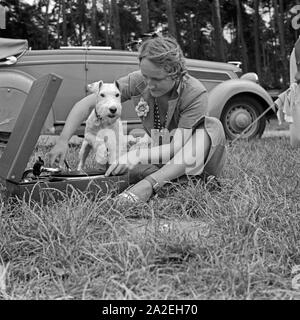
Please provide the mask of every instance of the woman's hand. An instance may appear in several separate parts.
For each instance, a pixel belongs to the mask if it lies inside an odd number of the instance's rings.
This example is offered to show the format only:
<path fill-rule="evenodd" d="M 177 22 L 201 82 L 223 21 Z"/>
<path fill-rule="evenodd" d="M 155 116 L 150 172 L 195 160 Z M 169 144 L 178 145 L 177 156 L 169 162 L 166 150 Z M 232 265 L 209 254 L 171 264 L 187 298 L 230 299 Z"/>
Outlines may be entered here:
<path fill-rule="evenodd" d="M 122 174 L 128 170 L 128 169 L 132 169 L 140 162 L 139 151 L 140 150 L 132 150 L 120 157 L 117 161 L 110 165 L 105 174 L 105 176 L 114 175 L 118 175 Z"/>
<path fill-rule="evenodd" d="M 52 148 L 48 154 L 48 158 L 50 163 L 50 166 L 53 166 L 54 164 L 58 164 L 59 167 L 63 167 L 63 165 L 66 155 L 68 148 L 68 143 L 63 141 L 58 141 L 54 147 Z"/>

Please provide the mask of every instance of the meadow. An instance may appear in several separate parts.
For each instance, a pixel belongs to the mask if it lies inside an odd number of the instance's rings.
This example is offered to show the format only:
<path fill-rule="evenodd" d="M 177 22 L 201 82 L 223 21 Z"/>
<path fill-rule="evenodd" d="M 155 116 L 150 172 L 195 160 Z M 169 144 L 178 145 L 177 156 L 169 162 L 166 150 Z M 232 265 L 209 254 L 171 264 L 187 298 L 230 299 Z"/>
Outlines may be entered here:
<path fill-rule="evenodd" d="M 300 263 L 300 220 L 299 209 L 300 150 L 291 148 L 287 137 L 277 137 L 248 141 L 239 140 L 227 148 L 228 154 L 225 168 L 220 179 L 221 189 L 213 185 L 191 180 L 183 185 L 174 185 L 152 198 L 149 203 L 121 206 L 108 194 L 104 195 L 98 194 L 94 200 L 75 190 L 61 201 L 50 202 L 45 205 L 8 200 L 1 193 L 0 220 L 0 299 L 155 299 L 196 299 L 210 300 L 214 299 L 241 300 L 300 299 L 300 286 L 297 282 L 297 267 Z M 69 157 L 71 166 L 75 164 L 79 146 L 72 146 Z M 45 154 L 49 149 L 39 145 L 34 153 Z"/>

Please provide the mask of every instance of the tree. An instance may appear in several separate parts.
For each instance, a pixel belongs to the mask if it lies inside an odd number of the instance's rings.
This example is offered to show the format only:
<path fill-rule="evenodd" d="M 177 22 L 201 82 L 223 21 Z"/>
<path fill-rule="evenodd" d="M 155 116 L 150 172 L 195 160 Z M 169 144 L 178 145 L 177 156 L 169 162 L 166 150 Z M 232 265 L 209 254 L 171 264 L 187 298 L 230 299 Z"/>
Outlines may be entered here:
<path fill-rule="evenodd" d="M 44 23 L 44 31 L 45 43 L 47 49 L 49 46 L 49 8 L 50 0 L 45 0 L 44 4 L 43 5 L 45 6 Z"/>
<path fill-rule="evenodd" d="M 246 43 L 244 38 L 242 18 L 242 13 L 240 4 L 240 0 L 235 0 L 237 16 L 237 31 L 238 45 L 242 55 L 243 67 L 244 72 L 248 72 L 248 55 Z"/>
<path fill-rule="evenodd" d="M 283 81 L 282 86 L 285 87 L 288 81 L 288 70 L 287 66 L 286 61 L 285 40 L 284 30 L 283 13 L 283 4 L 282 0 L 279 0 L 279 11 L 278 8 L 278 1 L 274 0 L 274 9 L 275 17 L 277 24 L 279 32 L 280 53 L 280 58 L 282 69 L 282 77 Z"/>
<path fill-rule="evenodd" d="M 221 20 L 220 5 L 220 4 L 219 0 L 212 0 L 211 3 L 212 16 L 213 20 L 214 31 L 214 35 L 215 51 L 217 60 L 222 61 L 226 61 L 225 54 L 224 42 L 223 37 L 223 32 Z"/>
<path fill-rule="evenodd" d="M 141 21 L 141 31 L 142 33 L 146 33 L 150 31 L 149 17 L 149 11 L 148 4 L 148 0 L 140 0 L 140 5 Z"/>
<path fill-rule="evenodd" d="M 62 31 L 63 45 L 66 46 L 67 46 L 67 24 L 66 7 L 66 2 L 65 0 L 61 0 L 62 4 L 61 9 L 62 7 Z"/>
<path fill-rule="evenodd" d="M 82 46 L 83 42 L 83 33 L 85 29 L 85 25 L 86 15 L 85 16 L 86 11 L 85 0 L 79 0 L 78 12 L 78 16 L 79 34 L 79 45 Z"/>
<path fill-rule="evenodd" d="M 44 30 L 44 18 L 40 10 L 40 7 L 34 4 L 33 5 L 16 0 L 5 0 L 6 14 L 6 29 L 0 29 L 0 36 L 3 37 L 24 39 L 28 39 L 29 46 L 36 49 L 45 47 Z M 50 41 L 53 35 L 49 35 Z"/>
<path fill-rule="evenodd" d="M 285 85 L 288 74 L 288 68 L 289 55 L 296 40 L 299 36 L 300 30 L 292 28 L 291 20 L 296 17 L 296 13 L 290 13 L 290 9 L 300 2 L 299 0 L 163 0 L 36 0 L 30 5 L 27 0 L 5 0 L 6 9 L 6 29 L 0 29 L 1 37 L 7 37 L 28 39 L 29 46 L 35 49 L 57 48 L 60 44 L 69 45 L 83 45 L 87 43 L 109 45 L 115 48 L 123 48 L 124 44 L 143 33 L 161 28 L 164 34 L 168 26 L 169 33 L 176 37 L 186 57 L 210 60 L 242 60 L 244 71 L 256 71 L 264 87 L 274 88 Z M 223 32 L 226 28 L 227 32 L 225 41 Z M 261 18 L 267 16 L 267 20 Z"/>
<path fill-rule="evenodd" d="M 261 77 L 261 64 L 260 45 L 260 29 L 259 24 L 260 24 L 259 5 L 259 0 L 254 0 L 254 18 L 253 31 L 255 43 L 255 59 L 256 71 L 259 77 L 259 80 Z"/>
<path fill-rule="evenodd" d="M 117 2 L 117 0 L 111 0 L 111 18 L 113 22 L 113 34 L 114 48 L 116 49 L 120 49 L 121 47 L 121 34 L 120 23 L 119 10 Z"/>
<path fill-rule="evenodd" d="M 97 45 L 98 43 L 98 27 L 97 29 L 98 23 L 97 8 L 96 4 L 96 0 L 92 0 L 92 9 L 91 26 L 91 33 L 92 45 Z"/>
<path fill-rule="evenodd" d="M 165 0 L 166 11 L 168 22 L 168 28 L 169 34 L 177 38 L 177 31 L 175 19 L 175 3 L 172 1 L 174 0 Z"/>
<path fill-rule="evenodd" d="M 105 45 L 108 46 L 110 45 L 109 36 L 109 29 L 108 12 L 109 8 L 108 4 L 108 0 L 103 0 L 103 9 L 104 19 L 105 35 Z"/>

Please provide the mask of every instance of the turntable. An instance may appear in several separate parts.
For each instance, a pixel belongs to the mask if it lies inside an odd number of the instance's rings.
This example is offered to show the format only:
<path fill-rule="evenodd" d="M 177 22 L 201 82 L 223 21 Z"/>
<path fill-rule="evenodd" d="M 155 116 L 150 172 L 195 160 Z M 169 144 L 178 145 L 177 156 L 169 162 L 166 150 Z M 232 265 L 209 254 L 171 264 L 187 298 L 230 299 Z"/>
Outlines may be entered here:
<path fill-rule="evenodd" d="M 110 192 L 120 192 L 126 188 L 129 184 L 128 174 L 105 177 L 103 171 L 95 170 L 88 170 L 84 172 L 78 171 L 72 171 L 68 168 L 64 169 L 44 167 L 44 160 L 39 156 L 32 168 L 25 170 L 39 137 L 43 126 L 62 81 L 62 78 L 55 74 L 48 74 L 34 81 L 22 108 L 17 119 L 14 127 L 0 160 L 0 177 L 4 182 L 7 192 L 9 196 L 21 198 L 25 197 L 26 201 L 30 199 L 38 201 L 46 201 L 49 199 L 58 199 L 75 189 L 80 191 L 87 192 L 88 195 L 103 194 Z"/>

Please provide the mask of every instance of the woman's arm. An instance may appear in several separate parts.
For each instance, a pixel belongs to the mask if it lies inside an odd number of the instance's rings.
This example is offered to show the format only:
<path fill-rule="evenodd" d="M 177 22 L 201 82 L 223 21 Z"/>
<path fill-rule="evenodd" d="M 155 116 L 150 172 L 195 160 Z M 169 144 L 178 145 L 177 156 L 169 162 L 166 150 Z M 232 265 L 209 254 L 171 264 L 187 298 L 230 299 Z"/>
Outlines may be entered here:
<path fill-rule="evenodd" d="M 60 135 L 59 140 L 67 143 L 74 133 L 84 120 L 86 120 L 90 113 L 92 108 L 95 106 L 96 102 L 96 96 L 95 94 L 91 94 L 82 99 L 75 104 L 69 114 L 67 118 L 63 129 Z"/>
<path fill-rule="evenodd" d="M 116 175 L 124 173 L 127 169 L 131 169 L 135 167 L 138 163 L 147 164 L 152 164 L 167 163 L 182 147 L 192 135 L 192 129 L 185 129 L 179 128 L 174 131 L 174 135 L 173 140 L 169 143 L 163 145 L 150 148 L 133 150 L 120 157 L 115 163 L 111 164 L 105 174 L 107 176 L 111 175 Z"/>
<path fill-rule="evenodd" d="M 168 136 L 169 142 L 159 146 L 155 146 L 150 148 L 145 149 L 135 150 L 138 152 L 137 156 L 139 157 L 140 163 L 150 163 L 154 164 L 163 163 L 167 163 L 183 146 L 192 135 L 192 129 L 176 128 L 172 133 L 173 139 L 171 140 Z M 159 139 L 159 137 L 156 138 Z"/>
<path fill-rule="evenodd" d="M 87 118 L 91 111 L 91 108 L 95 106 L 96 100 L 96 94 L 92 94 L 77 102 L 73 107 L 69 114 L 67 118 L 63 129 L 55 145 L 48 154 L 49 160 L 51 167 L 58 160 L 59 166 L 63 166 L 63 162 L 65 158 L 68 148 L 68 142 L 77 129 L 83 121 Z"/>

